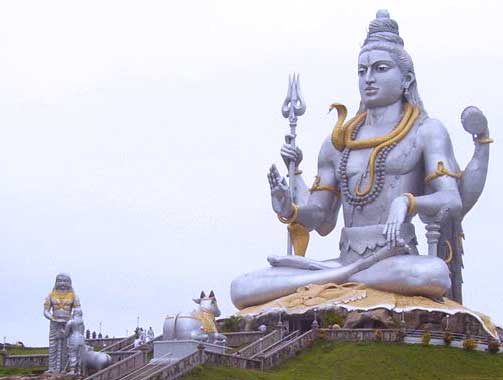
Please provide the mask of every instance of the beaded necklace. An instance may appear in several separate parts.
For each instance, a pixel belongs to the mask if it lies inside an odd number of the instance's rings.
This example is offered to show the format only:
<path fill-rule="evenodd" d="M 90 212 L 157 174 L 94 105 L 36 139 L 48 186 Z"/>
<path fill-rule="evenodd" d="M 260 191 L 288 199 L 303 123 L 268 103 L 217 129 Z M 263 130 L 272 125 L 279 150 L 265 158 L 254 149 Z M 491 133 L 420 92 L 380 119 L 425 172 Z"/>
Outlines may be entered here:
<path fill-rule="evenodd" d="M 339 122 L 337 127 L 342 129 L 341 133 L 344 140 L 344 146 L 340 146 L 343 150 L 338 170 L 341 180 L 341 190 L 347 202 L 352 205 L 360 209 L 365 205 L 375 200 L 381 192 L 384 184 L 385 178 L 386 160 L 389 154 L 408 133 L 414 124 L 419 114 L 419 109 L 408 104 L 406 104 L 403 117 L 397 126 L 388 135 L 367 139 L 356 140 L 359 131 L 366 117 L 366 112 L 359 115 L 342 127 Z M 360 184 L 357 184 L 354 195 L 349 189 L 349 178 L 347 174 L 347 166 L 350 154 L 352 150 L 368 149 L 366 148 L 373 148 L 369 158 L 368 168 L 369 176 L 368 184 L 364 190 L 360 190 Z"/>

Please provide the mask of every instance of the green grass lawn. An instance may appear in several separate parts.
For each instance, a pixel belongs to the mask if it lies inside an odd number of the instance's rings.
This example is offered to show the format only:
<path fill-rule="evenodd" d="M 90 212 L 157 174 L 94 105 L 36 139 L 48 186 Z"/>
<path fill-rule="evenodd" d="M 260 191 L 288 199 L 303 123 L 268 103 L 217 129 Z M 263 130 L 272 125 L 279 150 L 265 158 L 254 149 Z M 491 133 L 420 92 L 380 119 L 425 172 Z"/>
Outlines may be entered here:
<path fill-rule="evenodd" d="M 41 367 L 19 368 L 3 368 L 3 362 L 2 357 L 0 357 L 0 379 L 5 379 L 9 376 L 16 375 L 22 375 L 39 374 L 47 370 L 47 368 Z M 25 355 L 44 354 L 48 354 L 48 347 L 16 347 L 7 349 L 8 355 Z"/>
<path fill-rule="evenodd" d="M 48 348 L 46 347 L 16 347 L 14 348 L 8 348 L 7 351 L 9 355 L 25 355 L 44 354 L 48 354 Z"/>
<path fill-rule="evenodd" d="M 503 354 L 491 354 L 483 352 L 469 352 L 459 349 L 440 346 L 430 346 L 424 347 L 420 345 L 374 343 L 339 343 L 317 342 L 313 348 L 302 352 L 297 357 L 287 361 L 273 370 L 264 372 L 242 370 L 205 365 L 197 368 L 182 379 L 187 380 L 323 380 L 447 380 L 503 380 Z"/>
<path fill-rule="evenodd" d="M 0 379 L 4 379 L 9 377 L 7 376 L 18 375 L 23 375 L 42 374 L 45 370 L 46 372 L 47 368 L 41 367 L 19 368 L 6 368 L 0 367 Z"/>

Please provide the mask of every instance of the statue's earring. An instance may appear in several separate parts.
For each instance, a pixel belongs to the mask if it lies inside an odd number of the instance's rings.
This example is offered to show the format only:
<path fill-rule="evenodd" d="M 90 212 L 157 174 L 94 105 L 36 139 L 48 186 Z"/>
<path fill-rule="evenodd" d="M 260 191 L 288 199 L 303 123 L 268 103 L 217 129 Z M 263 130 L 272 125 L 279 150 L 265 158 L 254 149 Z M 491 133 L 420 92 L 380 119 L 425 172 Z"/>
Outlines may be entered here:
<path fill-rule="evenodd" d="M 407 86 L 404 90 L 404 95 L 407 96 L 409 95 L 409 89 Z"/>

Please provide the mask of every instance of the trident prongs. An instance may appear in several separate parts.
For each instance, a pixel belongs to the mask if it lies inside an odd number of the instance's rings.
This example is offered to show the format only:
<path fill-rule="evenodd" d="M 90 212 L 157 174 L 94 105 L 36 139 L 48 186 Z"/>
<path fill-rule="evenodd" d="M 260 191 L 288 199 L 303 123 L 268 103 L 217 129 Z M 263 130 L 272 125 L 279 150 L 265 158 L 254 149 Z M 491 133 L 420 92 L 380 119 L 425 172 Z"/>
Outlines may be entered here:
<path fill-rule="evenodd" d="M 283 117 L 288 118 L 291 123 L 296 121 L 296 117 L 303 115 L 306 109 L 306 105 L 301 93 L 300 88 L 299 74 L 289 75 L 289 85 L 287 95 L 283 104 L 282 109 L 282 113 Z"/>

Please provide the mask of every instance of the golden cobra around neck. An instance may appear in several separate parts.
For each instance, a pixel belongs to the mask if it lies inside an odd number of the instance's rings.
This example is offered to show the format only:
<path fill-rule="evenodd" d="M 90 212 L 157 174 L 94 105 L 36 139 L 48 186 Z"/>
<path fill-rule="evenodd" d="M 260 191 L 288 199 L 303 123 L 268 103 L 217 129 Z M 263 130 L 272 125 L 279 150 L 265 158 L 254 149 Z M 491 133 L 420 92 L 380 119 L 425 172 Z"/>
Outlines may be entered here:
<path fill-rule="evenodd" d="M 372 189 L 375 178 L 375 164 L 377 156 L 382 149 L 400 141 L 406 136 L 413 126 L 420 112 L 418 107 L 414 107 L 408 103 L 405 105 L 404 114 L 396 128 L 386 135 L 361 140 L 352 139 L 352 134 L 365 120 L 367 116 L 367 112 L 360 113 L 344 124 L 344 121 L 347 114 L 347 110 L 345 106 L 339 103 L 335 103 L 330 106 L 330 110 L 336 108 L 338 112 L 338 121 L 332 133 L 332 142 L 335 148 L 340 151 L 346 148 L 356 150 L 373 148 L 369 158 L 369 180 L 365 189 L 361 190 L 359 183 L 355 190 L 356 195 L 361 196 L 367 195 Z"/>

